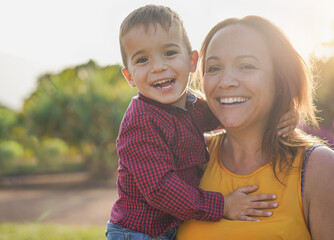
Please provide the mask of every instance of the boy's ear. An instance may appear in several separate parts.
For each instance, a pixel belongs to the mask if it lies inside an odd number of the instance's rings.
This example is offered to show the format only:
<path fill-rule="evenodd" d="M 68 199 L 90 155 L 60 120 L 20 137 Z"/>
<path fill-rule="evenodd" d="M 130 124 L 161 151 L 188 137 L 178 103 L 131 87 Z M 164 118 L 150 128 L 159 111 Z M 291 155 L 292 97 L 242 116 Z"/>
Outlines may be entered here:
<path fill-rule="evenodd" d="M 198 59 L 198 52 L 196 51 L 192 51 L 191 54 L 190 58 L 191 64 L 190 72 L 192 72 L 192 73 L 196 71 Z"/>
<path fill-rule="evenodd" d="M 131 75 L 127 69 L 126 68 L 122 68 L 122 73 L 123 75 L 126 79 L 131 87 L 136 87 L 136 86 L 133 80 Z"/>

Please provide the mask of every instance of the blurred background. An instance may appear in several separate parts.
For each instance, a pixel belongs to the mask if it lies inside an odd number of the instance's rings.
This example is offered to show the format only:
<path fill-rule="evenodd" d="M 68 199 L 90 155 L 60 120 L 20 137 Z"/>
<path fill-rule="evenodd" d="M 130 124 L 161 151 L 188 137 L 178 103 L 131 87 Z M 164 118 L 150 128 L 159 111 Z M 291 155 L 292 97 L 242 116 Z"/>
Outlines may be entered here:
<path fill-rule="evenodd" d="M 294 46 L 311 68 L 317 82 L 315 105 L 319 108 L 320 128 L 304 128 L 308 132 L 334 143 L 334 18 L 333 14 L 334 2 L 330 0 L 298 0 L 294 1 L 242 0 L 227 1 L 215 0 L 171 1 L 163 0 L 147 1 L 125 0 L 121 1 L 99 0 L 29 0 L 0 1 L 0 240 L 9 239 L 104 239 L 104 227 L 108 219 L 111 207 L 117 196 L 115 188 L 117 161 L 115 142 L 122 117 L 131 99 L 136 93 L 135 89 L 130 88 L 121 73 L 121 58 L 118 41 L 118 32 L 120 23 L 132 10 L 150 3 L 166 5 L 178 12 L 183 20 L 194 49 L 198 49 L 207 32 L 218 22 L 229 17 L 242 17 L 248 15 L 257 15 L 270 19 L 284 31 Z"/>

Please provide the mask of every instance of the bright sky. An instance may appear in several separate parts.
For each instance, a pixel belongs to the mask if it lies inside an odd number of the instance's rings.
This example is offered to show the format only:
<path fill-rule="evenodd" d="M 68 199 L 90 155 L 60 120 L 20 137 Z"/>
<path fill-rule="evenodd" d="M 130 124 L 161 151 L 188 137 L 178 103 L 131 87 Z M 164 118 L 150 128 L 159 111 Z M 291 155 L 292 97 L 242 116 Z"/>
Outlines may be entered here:
<path fill-rule="evenodd" d="M 35 89 L 38 76 L 47 72 L 58 72 L 65 68 L 85 63 L 91 58 L 101 65 L 109 65 L 121 63 L 118 41 L 119 24 L 131 11 L 141 6 L 152 3 L 166 5 L 178 12 L 183 20 L 194 49 L 199 49 L 202 41 L 210 28 L 223 19 L 230 17 L 242 17 L 248 15 L 258 15 L 270 19 L 284 31 L 300 54 L 307 60 L 310 53 L 315 52 L 322 42 L 328 42 L 334 39 L 334 0 L 328 0 L 224 0 L 134 0 L 10 0 L 2 0 L 0 4 L 0 103 L 17 110 L 21 109 L 23 102 Z"/>

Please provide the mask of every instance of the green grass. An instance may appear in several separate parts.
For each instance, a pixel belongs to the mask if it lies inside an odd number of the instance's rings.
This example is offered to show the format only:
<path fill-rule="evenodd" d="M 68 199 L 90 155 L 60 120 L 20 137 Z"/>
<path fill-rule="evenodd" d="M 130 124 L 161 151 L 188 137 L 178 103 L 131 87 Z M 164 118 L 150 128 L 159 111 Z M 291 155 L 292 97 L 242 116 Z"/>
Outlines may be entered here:
<path fill-rule="evenodd" d="M 0 240 L 107 240 L 104 234 L 105 228 L 101 227 L 92 226 L 86 227 L 81 227 L 61 225 L 50 224 L 28 223 L 21 223 L 23 224 L 15 223 L 0 223 Z"/>

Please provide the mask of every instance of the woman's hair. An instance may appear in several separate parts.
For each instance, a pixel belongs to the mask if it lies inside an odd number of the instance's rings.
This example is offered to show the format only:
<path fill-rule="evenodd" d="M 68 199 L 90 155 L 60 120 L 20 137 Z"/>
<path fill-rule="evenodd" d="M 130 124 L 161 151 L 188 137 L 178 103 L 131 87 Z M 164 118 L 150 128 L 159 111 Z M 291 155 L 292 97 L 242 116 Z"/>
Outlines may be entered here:
<path fill-rule="evenodd" d="M 163 27 L 167 32 L 173 24 L 177 25 L 182 33 L 184 43 L 189 53 L 191 53 L 192 49 L 187 33 L 184 27 L 183 22 L 180 17 L 176 12 L 165 6 L 157 5 L 150 4 L 139 8 L 130 13 L 123 21 L 120 26 L 119 39 L 122 58 L 123 64 L 126 69 L 127 67 L 127 59 L 126 52 L 123 46 L 122 41 L 123 38 L 129 31 L 138 26 L 144 26 L 147 30 L 151 25 L 155 26 L 158 24 Z"/>
<path fill-rule="evenodd" d="M 275 96 L 273 104 L 262 141 L 262 151 L 267 160 L 272 162 L 275 175 L 276 175 L 276 165 L 280 171 L 286 170 L 286 173 L 290 169 L 297 151 L 297 146 L 302 146 L 307 147 L 316 143 L 321 143 L 323 142 L 319 139 L 306 134 L 299 129 L 295 129 L 293 133 L 286 139 L 277 136 L 277 127 L 282 116 L 294 105 L 295 109 L 300 121 L 304 124 L 310 124 L 318 127 L 317 119 L 315 114 L 316 110 L 313 104 L 313 80 L 312 75 L 305 62 L 293 47 L 285 35 L 279 28 L 269 21 L 261 17 L 255 16 L 248 16 L 241 19 L 233 18 L 227 19 L 215 25 L 207 35 L 203 43 L 200 51 L 201 69 L 201 74 L 203 77 L 207 49 L 214 35 L 220 30 L 228 26 L 235 25 L 241 25 L 256 31 L 264 40 L 267 45 L 273 64 L 273 70 L 275 90 Z"/>

